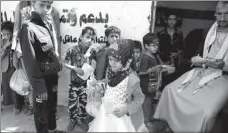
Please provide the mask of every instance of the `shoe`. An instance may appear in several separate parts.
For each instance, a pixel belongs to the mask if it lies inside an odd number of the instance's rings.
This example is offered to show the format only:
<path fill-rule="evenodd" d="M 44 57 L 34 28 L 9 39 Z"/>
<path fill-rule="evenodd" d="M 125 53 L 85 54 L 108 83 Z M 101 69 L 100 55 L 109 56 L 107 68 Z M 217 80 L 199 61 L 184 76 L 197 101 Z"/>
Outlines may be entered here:
<path fill-rule="evenodd" d="M 82 124 L 79 124 L 79 127 L 84 131 L 88 131 L 89 127 L 88 124 L 84 123 L 80 123 Z"/>
<path fill-rule="evenodd" d="M 50 133 L 66 133 L 66 131 L 55 130 L 53 131 L 47 131 Z"/>
<path fill-rule="evenodd" d="M 14 109 L 13 113 L 14 115 L 18 115 L 21 111 L 21 109 Z"/>
<path fill-rule="evenodd" d="M 152 122 L 149 122 L 145 123 L 146 127 L 152 128 L 153 126 L 154 128 L 154 124 Z"/>
<path fill-rule="evenodd" d="M 66 131 L 55 130 L 53 133 L 66 133 Z"/>
<path fill-rule="evenodd" d="M 67 127 L 67 131 L 73 131 L 76 125 L 76 122 L 73 122 L 71 120 Z"/>
<path fill-rule="evenodd" d="M 24 112 L 24 114 L 27 114 L 29 110 L 29 108 L 26 108 Z"/>
<path fill-rule="evenodd" d="M 25 114 L 28 116 L 29 116 L 34 114 L 33 109 L 29 109 L 27 113 Z"/>

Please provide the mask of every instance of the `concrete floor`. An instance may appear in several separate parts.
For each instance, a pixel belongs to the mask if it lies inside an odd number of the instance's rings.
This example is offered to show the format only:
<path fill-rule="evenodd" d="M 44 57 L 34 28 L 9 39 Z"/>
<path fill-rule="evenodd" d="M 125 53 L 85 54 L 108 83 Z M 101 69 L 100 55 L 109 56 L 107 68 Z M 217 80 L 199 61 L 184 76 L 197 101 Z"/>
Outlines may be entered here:
<path fill-rule="evenodd" d="M 29 116 L 26 116 L 23 111 L 18 115 L 13 115 L 13 107 L 12 105 L 8 106 L 3 106 L 2 104 L 3 108 L 2 106 L 3 111 L 1 113 L 1 132 L 36 132 L 34 123 L 33 119 L 33 115 Z M 60 130 L 66 130 L 67 124 L 68 126 L 69 119 L 66 107 L 60 107 L 59 105 L 58 110 L 59 116 L 60 116 L 58 120 L 57 121 L 57 129 Z M 76 126 L 75 130 L 72 132 L 84 132 L 80 127 Z"/>
<path fill-rule="evenodd" d="M 30 132 L 36 132 L 34 123 L 33 119 L 33 115 L 29 116 L 26 116 L 23 111 L 18 115 L 17 116 L 13 115 L 13 105 L 8 106 L 4 106 L 2 105 L 3 112 L 2 110 L 1 115 L 1 132 L 11 132 L 9 133 L 16 132 L 23 132 L 21 133 Z M 58 106 L 58 113 L 60 117 L 57 121 L 57 129 L 60 130 L 65 131 L 68 124 L 69 120 L 67 109 L 66 107 Z M 212 132 L 227 133 L 228 129 L 228 128 L 226 125 L 228 122 L 228 115 L 222 114 L 218 120 L 217 121 L 215 125 L 215 127 Z M 72 132 L 85 132 L 80 127 L 76 126 L 74 131 Z M 160 132 L 162 132 L 156 129 L 157 128 L 161 125 L 157 125 L 156 124 L 155 129 L 149 129 L 151 133 L 152 132 L 155 133 L 159 131 Z M 223 128 L 222 126 L 223 124 Z M 224 127 L 225 125 L 225 129 Z"/>

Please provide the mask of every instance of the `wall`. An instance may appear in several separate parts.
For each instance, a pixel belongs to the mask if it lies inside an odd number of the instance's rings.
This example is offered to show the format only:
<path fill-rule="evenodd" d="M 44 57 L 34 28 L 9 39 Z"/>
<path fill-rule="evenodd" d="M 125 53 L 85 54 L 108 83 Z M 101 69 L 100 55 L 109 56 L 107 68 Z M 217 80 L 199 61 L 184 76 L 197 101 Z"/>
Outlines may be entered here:
<path fill-rule="evenodd" d="M 77 45 L 79 35 L 82 29 L 86 26 L 91 26 L 95 28 L 97 32 L 98 37 L 97 42 L 104 43 L 104 31 L 107 26 L 113 25 L 117 26 L 121 29 L 122 33 L 122 37 L 136 39 L 142 41 L 142 36 L 149 32 L 149 22 L 148 17 L 151 11 L 151 1 L 56 1 L 52 4 L 60 13 L 61 24 L 60 24 L 62 43 L 61 42 L 62 51 L 62 55 L 64 55 L 68 48 L 74 45 Z M 63 71 L 59 73 L 60 77 L 59 79 L 58 102 L 59 105 L 67 105 L 68 92 L 69 88 L 68 86 L 69 82 L 69 71 L 64 69 Z M 18 2 L 14 1 L 1 1 L 1 12 L 6 11 L 8 17 L 13 21 L 13 12 Z"/>
<path fill-rule="evenodd" d="M 216 10 L 215 9 L 216 2 L 214 1 L 174 1 L 159 1 L 157 2 L 157 6 L 159 6 L 173 8 L 187 9 L 200 10 L 205 11 L 207 10 L 212 11 Z M 180 28 L 183 32 L 185 36 L 192 30 L 195 29 L 201 28 L 206 29 L 210 28 L 210 26 L 216 21 L 210 20 L 192 19 L 188 19 L 184 18 L 182 22 L 182 26 Z M 156 27 L 155 30 L 155 32 L 159 31 L 163 29 L 163 27 Z"/>

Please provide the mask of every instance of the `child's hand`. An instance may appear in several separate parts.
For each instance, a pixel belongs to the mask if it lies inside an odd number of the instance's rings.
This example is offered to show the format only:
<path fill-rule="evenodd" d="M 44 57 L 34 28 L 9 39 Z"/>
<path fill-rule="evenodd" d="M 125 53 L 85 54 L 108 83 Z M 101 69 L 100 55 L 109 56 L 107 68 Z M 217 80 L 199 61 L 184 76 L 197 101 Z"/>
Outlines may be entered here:
<path fill-rule="evenodd" d="M 84 75 L 84 72 L 81 68 L 75 67 L 72 69 L 80 75 Z"/>
<path fill-rule="evenodd" d="M 113 109 L 113 113 L 116 117 L 120 118 L 124 116 L 124 115 L 128 113 L 127 106 L 125 105 L 120 105 L 122 106 L 115 107 L 114 111 Z"/>
<path fill-rule="evenodd" d="M 149 72 L 157 72 L 162 71 L 162 66 L 160 65 L 156 65 L 158 66 L 155 66 L 149 69 Z"/>

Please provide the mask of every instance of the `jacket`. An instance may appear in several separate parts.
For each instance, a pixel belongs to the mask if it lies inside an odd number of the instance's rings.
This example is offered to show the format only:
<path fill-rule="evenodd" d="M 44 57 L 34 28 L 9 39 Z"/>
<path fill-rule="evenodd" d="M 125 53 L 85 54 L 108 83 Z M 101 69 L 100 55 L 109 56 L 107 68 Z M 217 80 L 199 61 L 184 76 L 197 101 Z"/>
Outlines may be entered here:
<path fill-rule="evenodd" d="M 51 52 L 54 48 L 53 39 L 52 35 L 50 31 L 44 23 L 39 14 L 32 12 L 31 18 L 28 23 L 24 23 L 20 32 L 19 36 L 21 49 L 22 51 L 22 55 L 24 62 L 25 69 L 29 79 L 31 85 L 36 95 L 39 95 L 46 92 L 47 88 L 44 79 L 44 73 L 42 73 L 41 69 L 38 64 L 41 63 L 50 62 L 50 60 L 49 56 Z"/>
<path fill-rule="evenodd" d="M 173 35 L 173 40 L 169 34 L 168 35 L 167 29 L 163 29 L 165 30 L 160 31 L 157 36 L 158 36 L 159 40 L 159 53 L 162 60 L 162 61 L 166 62 L 170 60 L 170 57 L 171 53 L 175 53 L 179 51 L 177 50 L 183 50 L 184 46 L 184 42 L 183 33 L 180 31 L 176 29 L 175 33 Z"/>
<path fill-rule="evenodd" d="M 134 72 L 129 75 L 128 88 L 129 92 L 132 92 L 131 96 L 127 99 L 127 107 L 129 115 L 131 116 L 132 122 L 136 130 L 136 132 L 139 128 L 144 122 L 144 116 L 142 108 L 142 105 L 144 101 L 145 97 L 141 90 L 140 83 L 140 81 L 138 77 L 136 72 Z M 133 88 L 133 91 L 132 90 Z"/>

